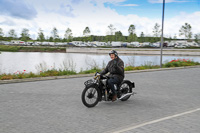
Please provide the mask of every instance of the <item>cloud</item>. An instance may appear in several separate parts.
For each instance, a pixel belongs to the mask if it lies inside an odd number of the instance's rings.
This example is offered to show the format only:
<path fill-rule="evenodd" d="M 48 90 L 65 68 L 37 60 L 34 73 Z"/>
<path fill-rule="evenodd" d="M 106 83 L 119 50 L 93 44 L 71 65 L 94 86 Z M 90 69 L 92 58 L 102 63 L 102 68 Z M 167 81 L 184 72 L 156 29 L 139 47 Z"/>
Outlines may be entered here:
<path fill-rule="evenodd" d="M 29 28 L 31 36 L 37 36 L 38 29 L 41 28 L 44 32 L 45 36 L 51 37 L 50 36 L 51 31 L 55 26 L 58 30 L 60 38 L 64 36 L 64 31 L 68 28 L 72 29 L 73 36 L 77 37 L 83 35 L 83 31 L 87 25 L 91 29 L 91 34 L 96 35 L 106 35 L 108 28 L 108 24 L 113 24 L 117 31 L 121 31 L 124 35 L 128 35 L 128 29 L 131 24 L 134 24 L 136 28 L 136 33 L 139 37 L 142 31 L 146 35 L 153 35 L 152 30 L 155 23 L 159 23 L 161 26 L 161 18 L 159 19 L 144 17 L 139 16 L 135 14 L 123 15 L 120 14 L 115 10 L 105 6 L 103 2 L 108 2 L 109 0 L 100 0 L 93 2 L 90 0 L 84 0 L 84 2 L 81 1 L 79 4 L 73 4 L 68 1 L 63 4 L 63 0 L 58 0 L 56 1 L 50 0 L 47 5 L 40 5 L 43 4 L 47 1 L 41 0 L 40 2 L 36 1 L 33 6 L 37 9 L 38 13 L 36 18 L 32 20 L 18 19 L 14 18 L 11 16 L 4 16 L 0 15 L 0 22 L 4 23 L 8 20 L 12 20 L 16 24 L 15 26 L 3 25 L 1 26 L 4 31 L 11 29 L 15 29 L 20 34 L 22 28 Z M 181 26 L 187 23 L 191 24 L 192 28 L 192 32 L 195 34 L 199 32 L 200 30 L 199 24 L 200 20 L 200 12 L 189 13 L 191 14 L 177 12 L 177 16 L 170 18 L 166 18 L 164 28 L 164 36 L 169 35 L 174 36 L 174 34 L 178 35 L 178 32 Z M 120 3 L 125 0 L 111 0 L 109 2 Z M 44 6 L 46 6 L 48 10 L 44 10 Z M 36 0 L 27 0 L 33 2 Z"/>
<path fill-rule="evenodd" d="M 189 2 L 191 1 L 181 0 L 165 0 L 165 3 L 180 3 Z M 151 3 L 163 3 L 163 0 L 147 0 Z"/>
<path fill-rule="evenodd" d="M 70 1 L 74 4 L 78 4 L 82 1 L 80 0 L 72 0 Z"/>
<path fill-rule="evenodd" d="M 15 0 L 0 0 L 0 10 L 1 14 L 7 15 L 10 16 L 17 18 L 27 19 L 29 20 L 35 18 L 37 16 L 37 12 L 33 6 L 26 4 L 23 0 L 19 1 Z"/>
<path fill-rule="evenodd" d="M 1 22 L 0 21 L 0 25 L 15 26 L 17 24 L 13 21 L 9 19 L 8 19 L 6 20 L 5 20 Z"/>
<path fill-rule="evenodd" d="M 68 5 L 61 4 L 59 9 L 57 10 L 59 11 L 55 11 L 59 14 L 63 14 L 62 15 L 70 17 L 74 17 L 76 15 L 73 14 L 73 10 L 72 6 Z"/>
<path fill-rule="evenodd" d="M 128 0 L 95 0 L 102 3 L 110 3 L 114 4 L 115 3 L 119 3 L 127 1 Z"/>
<path fill-rule="evenodd" d="M 140 5 L 134 4 L 127 4 L 123 5 L 120 6 L 128 6 L 129 7 L 138 6 Z"/>
<path fill-rule="evenodd" d="M 122 3 L 128 0 L 102 0 L 99 2 L 104 3 L 108 3 L 112 4 L 116 6 L 130 6 L 128 7 L 137 6 L 139 5 L 135 4 L 122 4 Z"/>
<path fill-rule="evenodd" d="M 182 25 L 186 24 L 184 23 L 189 23 L 191 25 L 193 34 L 196 34 L 200 32 L 199 21 L 200 23 L 200 12 L 196 12 L 189 14 L 182 12 L 180 14 L 172 18 L 166 20 L 165 24 L 165 28 L 164 29 L 167 34 L 171 34 L 172 35 L 177 34 L 178 36 L 179 32 L 178 32 Z"/>

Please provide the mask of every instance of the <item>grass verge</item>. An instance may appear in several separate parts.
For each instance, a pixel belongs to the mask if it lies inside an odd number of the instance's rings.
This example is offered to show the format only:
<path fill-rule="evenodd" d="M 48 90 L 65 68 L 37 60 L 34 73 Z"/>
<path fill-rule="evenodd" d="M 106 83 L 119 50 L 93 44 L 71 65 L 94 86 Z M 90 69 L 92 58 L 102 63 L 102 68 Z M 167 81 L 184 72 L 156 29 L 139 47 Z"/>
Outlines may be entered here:
<path fill-rule="evenodd" d="M 36 74 L 31 72 L 27 73 L 25 69 L 23 72 L 20 72 L 18 71 L 13 74 L 1 74 L 0 76 L 0 80 L 4 80 L 19 79 L 31 78 L 40 77 L 56 76 L 71 75 L 85 74 L 89 74 L 99 72 L 103 69 L 101 69 L 97 67 L 94 67 L 88 70 L 81 70 L 78 74 L 76 71 L 72 70 L 57 70 L 53 68 L 54 69 L 44 71 L 40 71 L 40 73 Z M 195 62 L 190 60 L 180 59 L 176 59 L 178 60 L 173 60 L 164 64 L 163 63 L 163 68 L 178 67 L 187 66 L 191 66 L 200 65 L 200 63 L 199 62 Z M 157 65 L 146 64 L 148 65 L 136 66 L 137 67 L 131 66 L 127 66 L 123 69 L 126 71 L 140 70 L 151 69 L 157 69 L 161 67 Z"/>
<path fill-rule="evenodd" d="M 37 46 L 31 47 L 33 46 L 16 46 L 4 45 L 0 45 L 0 51 L 16 52 L 66 52 L 66 48 L 55 47 L 51 47 Z"/>

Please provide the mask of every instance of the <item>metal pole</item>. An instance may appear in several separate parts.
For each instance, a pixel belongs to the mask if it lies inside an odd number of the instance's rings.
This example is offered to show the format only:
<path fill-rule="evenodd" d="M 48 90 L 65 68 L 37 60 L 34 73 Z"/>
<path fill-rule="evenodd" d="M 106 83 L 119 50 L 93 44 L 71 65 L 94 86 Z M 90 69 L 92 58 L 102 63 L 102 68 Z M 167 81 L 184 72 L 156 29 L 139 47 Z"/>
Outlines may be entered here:
<path fill-rule="evenodd" d="M 163 36 L 164 22 L 164 16 L 165 4 L 165 0 L 163 0 L 163 6 L 162 19 L 162 29 L 161 42 L 161 48 L 160 53 L 161 51 L 160 56 L 160 68 L 162 68 L 162 56 L 163 42 Z"/>

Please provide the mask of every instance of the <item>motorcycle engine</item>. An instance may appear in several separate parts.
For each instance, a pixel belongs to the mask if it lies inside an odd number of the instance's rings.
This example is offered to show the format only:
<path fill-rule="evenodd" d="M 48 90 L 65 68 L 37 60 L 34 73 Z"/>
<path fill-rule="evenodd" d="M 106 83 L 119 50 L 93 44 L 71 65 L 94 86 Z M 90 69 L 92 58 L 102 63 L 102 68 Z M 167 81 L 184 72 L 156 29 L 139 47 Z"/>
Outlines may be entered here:
<path fill-rule="evenodd" d="M 103 79 L 101 80 L 104 86 L 106 86 L 107 80 L 108 79 Z"/>

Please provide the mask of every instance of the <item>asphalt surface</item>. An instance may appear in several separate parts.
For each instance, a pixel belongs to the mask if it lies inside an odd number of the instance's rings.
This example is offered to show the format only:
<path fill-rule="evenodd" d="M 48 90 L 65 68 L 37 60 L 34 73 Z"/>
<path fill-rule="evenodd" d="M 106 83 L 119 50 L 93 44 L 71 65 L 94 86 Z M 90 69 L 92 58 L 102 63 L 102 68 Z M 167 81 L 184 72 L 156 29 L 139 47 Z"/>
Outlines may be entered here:
<path fill-rule="evenodd" d="M 100 102 L 95 108 L 88 108 L 83 105 L 81 101 L 81 94 L 84 87 L 83 83 L 91 77 L 64 79 L 31 82 L 4 84 L 0 85 L 0 133 L 92 133 L 113 132 L 136 133 L 200 133 L 200 68 L 191 68 L 189 69 L 169 70 L 163 71 L 145 72 L 126 74 L 126 79 L 132 80 L 136 83 L 136 87 L 135 91 L 137 94 L 131 97 L 128 101 L 124 102 L 119 101 L 113 102 Z"/>

